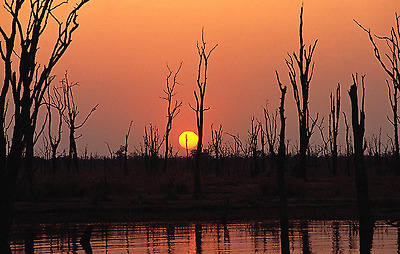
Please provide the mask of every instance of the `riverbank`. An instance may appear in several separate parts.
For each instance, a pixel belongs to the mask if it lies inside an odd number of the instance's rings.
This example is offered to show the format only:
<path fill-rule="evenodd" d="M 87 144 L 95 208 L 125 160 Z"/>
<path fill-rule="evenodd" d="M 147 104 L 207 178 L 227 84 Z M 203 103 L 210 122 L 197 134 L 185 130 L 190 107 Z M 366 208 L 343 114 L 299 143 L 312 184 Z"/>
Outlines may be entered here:
<path fill-rule="evenodd" d="M 20 199 L 15 203 L 15 224 L 74 222 L 100 223 L 105 222 L 176 221 L 201 221 L 273 220 L 279 219 L 279 207 L 275 174 L 261 174 L 257 177 L 246 175 L 216 176 L 212 174 L 204 174 L 202 183 L 203 191 L 202 198 L 196 201 L 192 196 L 192 177 L 191 173 L 169 174 L 137 174 L 126 177 L 109 177 L 106 182 L 100 177 L 92 173 L 82 173 L 78 174 L 37 175 L 34 196 L 27 196 L 28 190 L 20 190 L 19 195 Z M 357 219 L 355 176 L 335 176 L 323 175 L 316 171 L 305 181 L 289 176 L 286 179 L 289 219 L 330 220 L 337 220 Z M 371 174 L 368 180 L 373 218 L 377 220 L 400 220 L 400 176 L 393 173 Z"/>
<path fill-rule="evenodd" d="M 15 208 L 15 224 L 51 223 L 83 223 L 133 222 L 164 221 L 220 221 L 225 219 L 229 221 L 248 220 L 274 220 L 279 219 L 279 205 L 277 200 L 267 200 L 263 199 L 243 200 L 232 199 L 226 200 L 209 199 L 193 200 L 189 196 L 170 201 L 162 198 L 150 200 L 130 200 L 125 198 L 113 199 L 95 204 L 88 203 L 87 200 L 55 200 L 43 202 L 17 202 Z M 355 200 L 332 199 L 320 200 L 295 200 L 291 199 L 288 203 L 289 218 L 293 220 L 301 219 L 314 220 L 348 220 L 357 219 L 357 210 Z M 400 200 L 386 199 L 372 201 L 372 209 L 374 220 L 400 220 Z"/>

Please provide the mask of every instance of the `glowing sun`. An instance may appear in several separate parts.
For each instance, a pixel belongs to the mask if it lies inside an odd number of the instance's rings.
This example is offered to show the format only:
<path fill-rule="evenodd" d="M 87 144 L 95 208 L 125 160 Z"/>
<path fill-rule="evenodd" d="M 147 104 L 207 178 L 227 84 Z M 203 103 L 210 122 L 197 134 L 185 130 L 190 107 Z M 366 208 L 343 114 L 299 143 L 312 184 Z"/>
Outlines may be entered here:
<path fill-rule="evenodd" d="M 198 138 L 197 134 L 191 131 L 184 131 L 179 137 L 179 144 L 185 149 L 190 149 L 195 148 L 198 142 Z"/>

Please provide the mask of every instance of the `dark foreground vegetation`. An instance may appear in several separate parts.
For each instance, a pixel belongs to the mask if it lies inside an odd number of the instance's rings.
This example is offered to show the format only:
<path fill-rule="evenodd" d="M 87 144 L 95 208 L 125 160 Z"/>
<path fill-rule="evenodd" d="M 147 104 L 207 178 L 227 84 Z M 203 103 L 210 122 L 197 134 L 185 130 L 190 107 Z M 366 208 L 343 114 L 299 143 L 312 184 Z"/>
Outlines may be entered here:
<path fill-rule="evenodd" d="M 93 221 L 101 222 L 109 221 L 198 220 L 204 219 L 220 221 L 244 219 L 279 219 L 279 203 L 276 178 L 276 166 L 272 157 L 257 158 L 258 170 L 254 168 L 254 161 L 252 157 L 229 157 L 219 159 L 218 164 L 215 157 L 205 156 L 202 174 L 202 182 L 203 194 L 201 199 L 193 199 L 193 189 L 194 157 L 184 158 L 172 158 L 170 167 L 164 173 L 161 158 L 150 164 L 150 160 L 142 156 L 128 158 L 128 174 L 124 170 L 124 158 L 88 158 L 79 160 L 80 167 L 79 172 L 68 171 L 66 159 L 60 159 L 58 171 L 53 172 L 50 161 L 37 158 L 35 162 L 35 176 L 32 188 L 28 188 L 27 178 L 21 173 L 16 198 L 16 215 L 15 222 L 37 222 L 76 221 L 80 222 Z M 339 169 L 336 175 L 333 174 L 326 157 L 310 157 L 307 182 L 294 176 L 297 157 L 287 157 L 287 170 L 286 179 L 289 219 L 357 219 L 356 194 L 353 163 L 351 159 L 344 156 L 339 157 Z M 393 160 L 391 155 L 365 156 L 367 168 L 373 219 L 399 219 L 400 199 L 400 187 L 397 183 L 400 177 L 392 166 Z"/>

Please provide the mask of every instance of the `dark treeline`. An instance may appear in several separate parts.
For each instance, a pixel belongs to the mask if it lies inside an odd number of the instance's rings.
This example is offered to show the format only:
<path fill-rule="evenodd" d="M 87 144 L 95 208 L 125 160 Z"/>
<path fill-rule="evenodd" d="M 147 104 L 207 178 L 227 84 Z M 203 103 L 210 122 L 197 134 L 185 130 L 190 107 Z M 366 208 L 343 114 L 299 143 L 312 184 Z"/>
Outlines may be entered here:
<path fill-rule="evenodd" d="M 92 175 L 97 183 L 99 182 L 112 183 L 114 179 L 120 179 L 126 176 L 124 155 L 119 155 L 111 156 L 90 156 L 79 158 L 79 163 L 81 169 L 79 173 L 68 171 L 68 156 L 58 158 L 58 168 L 56 172 L 53 171 L 51 159 L 47 159 L 39 157 L 35 157 L 34 162 L 35 176 L 33 190 L 35 196 L 35 190 L 43 184 L 38 179 L 44 176 L 55 177 L 69 176 L 78 178 L 82 175 Z M 225 180 L 231 178 L 239 178 L 248 179 L 260 177 L 260 176 L 273 179 L 277 168 L 276 160 L 270 154 L 262 157 L 259 151 L 255 164 L 253 155 L 219 155 L 218 159 L 206 149 L 203 155 L 203 166 L 202 175 L 206 178 L 210 177 Z M 166 181 L 171 177 L 179 178 L 179 175 L 186 176 L 193 174 L 195 162 L 194 157 L 194 152 L 188 157 L 174 157 L 170 158 L 169 167 L 167 171 L 163 171 L 163 166 L 164 158 L 132 154 L 127 158 L 128 169 L 127 173 L 129 181 L 135 183 L 135 175 L 141 175 L 165 177 Z M 353 156 L 349 158 L 345 155 L 338 156 L 338 169 L 335 174 L 332 170 L 330 157 L 326 156 L 308 156 L 309 162 L 308 167 L 309 171 L 310 183 L 316 178 L 344 179 L 343 177 L 352 180 L 355 172 Z M 366 171 L 370 177 L 376 176 L 389 177 L 396 175 L 395 158 L 392 154 L 373 154 L 364 156 L 366 167 Z M 298 155 L 286 156 L 286 170 L 288 178 L 297 179 L 297 173 L 295 170 L 298 160 Z M 22 173 L 19 179 L 19 189 L 25 189 L 26 187 L 23 183 L 26 176 Z M 256 170 L 254 170 L 254 165 L 264 165 L 258 169 L 259 173 L 255 175 Z M 184 183 L 189 190 L 193 189 L 191 182 Z M 29 199 L 29 193 L 24 193 L 22 199 Z M 86 195 L 81 192 L 80 196 Z"/>

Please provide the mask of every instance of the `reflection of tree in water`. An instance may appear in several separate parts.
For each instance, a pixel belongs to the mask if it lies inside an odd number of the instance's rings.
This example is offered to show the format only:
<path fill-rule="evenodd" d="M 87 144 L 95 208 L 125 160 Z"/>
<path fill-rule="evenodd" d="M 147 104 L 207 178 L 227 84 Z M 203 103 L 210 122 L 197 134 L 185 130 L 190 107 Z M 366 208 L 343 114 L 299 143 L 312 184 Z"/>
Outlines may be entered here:
<path fill-rule="evenodd" d="M 175 240 L 175 226 L 172 224 L 167 224 L 166 229 L 167 243 L 168 253 L 173 253 L 173 249 Z"/>
<path fill-rule="evenodd" d="M 230 251 L 231 249 L 230 239 L 230 235 L 229 230 L 226 224 L 224 226 L 224 242 L 225 250 Z"/>
<path fill-rule="evenodd" d="M 109 229 L 107 225 L 102 225 L 100 226 L 101 234 L 101 238 L 102 242 L 106 243 L 105 244 L 104 250 L 107 252 L 108 252 L 108 231 Z"/>
<path fill-rule="evenodd" d="M 341 241 L 340 232 L 340 225 L 338 221 L 333 221 L 332 224 L 332 249 L 333 253 L 337 254 L 338 253 L 342 253 L 342 251 L 340 247 L 340 239 Z"/>
<path fill-rule="evenodd" d="M 223 253 L 232 251 L 230 249 L 230 239 L 229 230 L 227 224 L 223 224 L 217 223 L 216 225 L 217 243 L 217 251 Z"/>
<path fill-rule="evenodd" d="M 33 230 L 32 226 L 30 226 L 26 228 L 24 234 L 25 232 L 25 242 L 24 240 L 25 253 L 34 253 L 34 228 Z"/>
<path fill-rule="evenodd" d="M 123 249 L 124 253 L 150 252 L 174 253 L 190 251 L 199 253 L 213 251 L 221 253 L 226 253 L 240 249 L 246 252 L 276 253 L 280 252 L 280 240 L 279 221 L 261 221 L 263 222 L 235 223 L 225 225 L 218 223 L 170 223 L 162 224 L 148 223 L 132 225 L 122 224 L 116 224 L 97 225 L 89 242 L 94 253 L 101 252 L 112 252 Z M 336 253 L 358 252 L 359 244 L 359 224 L 355 221 L 331 221 L 317 222 L 297 221 L 291 224 L 290 235 L 290 252 L 297 253 Z M 84 248 L 81 240 L 88 226 L 84 224 L 64 224 L 62 225 L 35 225 L 31 228 L 21 226 L 12 240 L 11 246 L 15 252 L 34 253 L 52 252 L 61 253 L 92 253 Z M 373 250 L 378 253 L 384 251 L 391 253 L 400 253 L 400 229 L 396 227 L 389 227 L 381 222 L 376 225 L 376 243 Z"/>
<path fill-rule="evenodd" d="M 304 220 L 305 221 L 301 221 L 300 226 L 300 230 L 302 245 L 302 252 L 303 254 L 307 254 L 311 253 L 311 251 L 309 239 L 308 225 L 308 221 Z"/>
<path fill-rule="evenodd" d="M 150 227 L 146 227 L 146 240 L 147 244 L 146 245 L 147 249 L 147 253 L 151 252 L 150 251 L 150 242 L 151 244 L 150 229 L 151 231 Z"/>
<path fill-rule="evenodd" d="M 400 227 L 397 227 L 397 253 L 400 253 Z"/>
<path fill-rule="evenodd" d="M 251 230 L 252 236 L 254 247 L 254 251 L 256 252 L 260 251 L 259 248 L 258 244 L 258 240 L 260 235 L 260 226 L 258 222 L 254 223 L 251 227 Z"/>
<path fill-rule="evenodd" d="M 195 235 L 196 249 L 196 253 L 202 253 L 202 224 L 198 223 L 196 223 L 195 226 Z"/>
<path fill-rule="evenodd" d="M 348 228 L 349 236 L 349 250 L 351 250 L 355 248 L 355 242 L 354 242 L 356 238 L 356 234 L 357 230 L 356 226 L 354 222 L 349 222 Z"/>
<path fill-rule="evenodd" d="M 127 224 L 125 231 L 125 235 L 126 247 L 127 253 L 130 253 L 129 248 L 130 250 L 129 237 L 129 227 Z"/>

